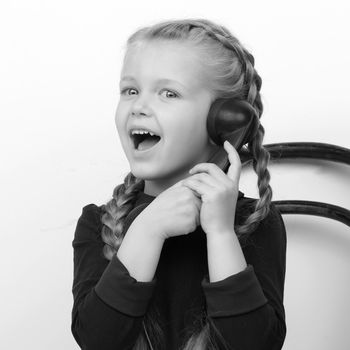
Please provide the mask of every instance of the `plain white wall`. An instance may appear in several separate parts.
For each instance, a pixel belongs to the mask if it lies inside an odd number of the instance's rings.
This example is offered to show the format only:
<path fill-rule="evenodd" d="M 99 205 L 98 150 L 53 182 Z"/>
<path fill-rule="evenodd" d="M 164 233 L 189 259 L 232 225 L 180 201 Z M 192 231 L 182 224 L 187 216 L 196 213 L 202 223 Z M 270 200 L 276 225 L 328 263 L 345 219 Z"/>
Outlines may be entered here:
<path fill-rule="evenodd" d="M 180 0 L 173 2 L 154 1 L 140 2 L 94 1 L 63 0 L 59 1 L 3 1 L 0 11 L 1 53 L 0 105 L 1 111 L 1 240 L 0 263 L 1 269 L 0 328 L 2 332 L 0 343 L 1 349 L 79 349 L 70 332 L 72 300 L 73 249 L 71 245 L 77 220 L 81 214 L 82 207 L 90 203 L 102 204 L 109 200 L 116 185 L 122 182 L 129 169 L 118 138 L 114 122 L 114 114 L 118 100 L 118 82 L 122 57 L 122 48 L 128 36 L 139 27 L 169 18 L 202 17 L 211 19 L 227 26 L 255 56 L 257 69 L 263 79 L 262 91 L 265 107 L 261 121 L 266 129 L 264 144 L 293 141 L 324 142 L 349 148 L 349 120 L 350 42 L 349 5 L 347 1 L 238 1 L 192 2 Z M 284 350 L 318 349 L 347 349 L 350 345 L 350 308 L 348 296 L 350 291 L 350 229 L 343 224 L 326 218 L 298 215 L 284 215 L 288 236 L 287 267 L 285 299 L 288 330 Z M 274 163 L 270 166 L 273 200 L 294 199 L 316 200 L 350 208 L 349 167 L 331 162 L 305 160 Z M 248 196 L 257 196 L 256 176 L 250 167 L 243 169 L 239 188 Z"/>

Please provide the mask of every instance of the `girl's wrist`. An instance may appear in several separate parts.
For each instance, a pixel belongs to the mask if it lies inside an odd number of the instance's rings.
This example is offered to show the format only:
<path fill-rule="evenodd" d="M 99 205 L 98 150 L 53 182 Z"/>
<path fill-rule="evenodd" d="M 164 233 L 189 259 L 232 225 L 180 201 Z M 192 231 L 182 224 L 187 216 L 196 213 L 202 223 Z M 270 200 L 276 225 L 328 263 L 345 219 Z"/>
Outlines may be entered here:
<path fill-rule="evenodd" d="M 236 236 L 234 229 L 229 230 L 228 228 L 227 230 L 218 231 L 220 230 L 210 232 L 206 232 L 207 241 L 215 240 L 216 242 L 219 238 L 219 240 L 223 240 L 232 239 L 232 236 Z"/>
<path fill-rule="evenodd" d="M 134 224 L 141 228 L 137 231 L 149 235 L 150 238 L 155 240 L 161 243 L 164 243 L 165 239 L 162 234 L 162 231 L 159 224 L 157 226 L 157 223 L 153 224 L 153 223 L 138 217 L 136 217 L 133 223 Z"/>

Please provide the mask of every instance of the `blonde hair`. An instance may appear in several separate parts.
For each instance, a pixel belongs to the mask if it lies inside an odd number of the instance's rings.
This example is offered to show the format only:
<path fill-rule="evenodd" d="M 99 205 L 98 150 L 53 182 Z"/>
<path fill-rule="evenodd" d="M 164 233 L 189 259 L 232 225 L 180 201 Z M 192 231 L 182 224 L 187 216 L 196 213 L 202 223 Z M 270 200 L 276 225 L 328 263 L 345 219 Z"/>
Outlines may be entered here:
<path fill-rule="evenodd" d="M 199 50 L 198 60 L 205 67 L 204 71 L 208 76 L 208 83 L 217 98 L 238 98 L 247 102 L 252 106 L 260 119 L 263 109 L 260 92 L 262 81 L 254 66 L 254 58 L 232 34 L 224 27 L 205 19 L 184 19 L 182 20 L 171 20 L 158 23 L 152 26 L 140 28 L 127 40 L 127 49 L 144 42 L 159 41 L 170 41 L 191 44 L 193 48 Z M 103 254 L 109 261 L 116 254 L 125 234 L 123 230 L 125 219 L 134 205 L 138 191 L 144 190 L 144 180 L 136 178 L 130 171 L 124 179 L 124 183 L 117 186 L 113 192 L 113 198 L 103 206 L 104 213 L 101 218 L 103 225 L 101 235 L 104 242 Z M 258 178 L 259 197 L 255 202 L 253 211 L 245 219 L 241 226 L 235 223 L 234 230 L 242 246 L 247 244 L 249 236 L 257 227 L 262 220 L 268 215 L 272 196 L 272 190 L 269 184 L 270 176 L 267 166 L 271 155 L 262 145 L 265 131 L 261 123 L 254 138 L 247 143 L 246 149 L 253 157 L 253 166 Z M 220 334 L 207 316 L 200 330 L 192 335 L 183 346 L 183 350 L 210 349 L 217 349 L 213 335 L 225 343 Z M 144 320 L 145 325 L 152 337 L 152 344 L 158 344 L 160 350 L 164 348 L 164 336 L 155 316 L 156 305 L 146 313 Z M 147 342 L 144 334 L 140 333 L 133 350 L 148 349 Z"/>

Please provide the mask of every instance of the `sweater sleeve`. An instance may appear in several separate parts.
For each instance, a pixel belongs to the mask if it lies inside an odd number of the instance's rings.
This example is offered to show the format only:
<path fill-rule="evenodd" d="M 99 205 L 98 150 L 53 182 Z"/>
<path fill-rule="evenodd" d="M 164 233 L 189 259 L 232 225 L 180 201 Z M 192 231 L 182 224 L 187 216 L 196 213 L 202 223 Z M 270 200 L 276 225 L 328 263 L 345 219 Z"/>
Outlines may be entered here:
<path fill-rule="evenodd" d="M 252 235 L 252 244 L 242 248 L 248 265 L 245 270 L 221 280 L 210 283 L 207 275 L 202 279 L 202 286 L 206 300 L 209 323 L 223 339 L 219 336 L 217 341 L 223 349 L 254 350 L 281 350 L 286 334 L 285 312 L 283 304 L 286 257 L 286 233 L 285 226 L 280 213 L 275 205 L 271 203 L 270 211 L 266 218 L 262 221 Z"/>
<path fill-rule="evenodd" d="M 78 220 L 72 245 L 74 249 L 74 276 L 72 290 L 74 300 L 73 304 L 71 330 L 76 341 L 83 350 L 101 350 L 118 349 L 122 350 L 131 349 L 142 330 L 142 320 L 152 296 L 156 281 L 155 277 L 151 282 L 140 282 L 133 278 L 115 254 L 109 262 L 103 255 L 103 242 L 101 236 L 102 223 L 100 221 L 100 208 L 94 204 L 89 204 L 83 208 L 81 216 Z"/>

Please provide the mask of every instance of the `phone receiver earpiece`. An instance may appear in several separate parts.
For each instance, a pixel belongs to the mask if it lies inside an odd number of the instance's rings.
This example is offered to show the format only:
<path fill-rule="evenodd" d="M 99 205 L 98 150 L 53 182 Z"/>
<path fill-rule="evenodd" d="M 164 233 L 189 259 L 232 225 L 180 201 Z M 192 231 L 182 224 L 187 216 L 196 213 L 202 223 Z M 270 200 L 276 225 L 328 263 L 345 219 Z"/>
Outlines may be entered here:
<path fill-rule="evenodd" d="M 259 125 L 259 120 L 253 107 L 247 101 L 232 99 L 216 99 L 210 108 L 207 119 L 207 128 L 210 138 L 218 145 L 223 146 L 224 141 L 226 140 L 232 144 L 238 152 L 244 144 L 248 143 L 257 133 Z M 229 165 L 226 151 L 224 149 L 220 149 L 209 161 L 218 165 L 221 169 L 225 171 Z"/>
<path fill-rule="evenodd" d="M 245 101 L 232 99 L 219 99 L 214 101 L 209 111 L 207 119 L 207 127 L 209 135 L 217 145 L 223 145 L 224 141 L 227 140 L 235 147 L 237 151 L 254 136 L 260 123 L 254 123 L 255 119 L 258 119 L 252 106 Z"/>

